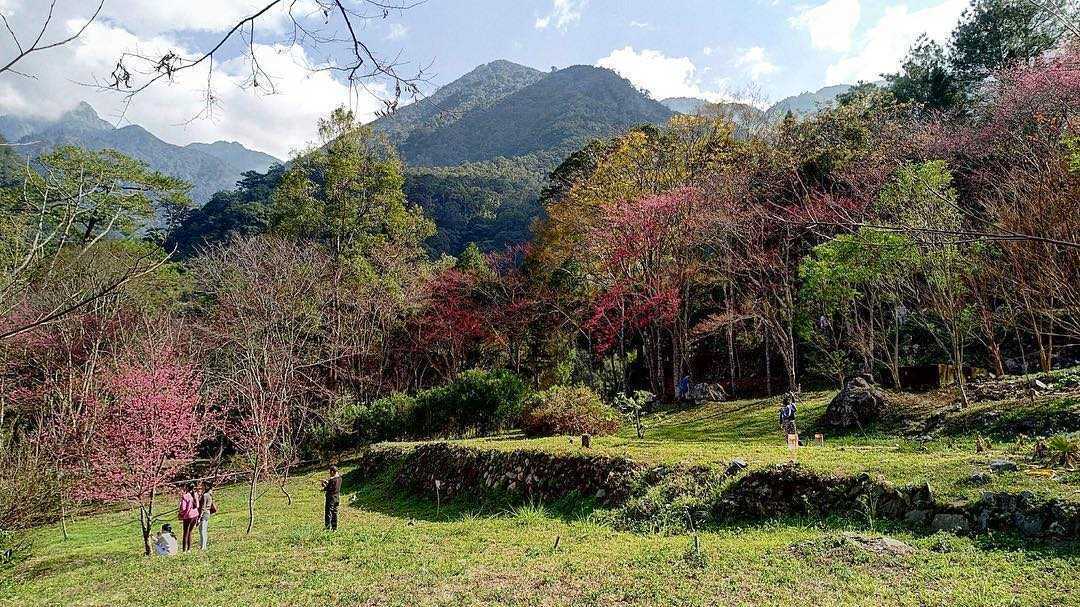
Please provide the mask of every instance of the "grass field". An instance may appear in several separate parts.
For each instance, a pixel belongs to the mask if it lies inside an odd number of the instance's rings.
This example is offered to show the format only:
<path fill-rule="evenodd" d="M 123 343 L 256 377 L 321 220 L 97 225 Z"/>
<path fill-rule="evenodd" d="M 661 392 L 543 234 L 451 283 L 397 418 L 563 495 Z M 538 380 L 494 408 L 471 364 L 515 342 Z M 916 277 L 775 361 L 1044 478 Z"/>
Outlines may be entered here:
<path fill-rule="evenodd" d="M 297 477 L 290 482 L 291 506 L 276 488 L 260 499 L 255 531 L 247 537 L 244 488 L 224 487 L 217 496 L 222 509 L 213 521 L 212 550 L 165 558 L 143 558 L 135 513 L 115 512 L 85 517 L 70 525 L 71 539 L 64 541 L 57 526 L 37 530 L 34 555 L 0 586 L 0 605 L 209 605 L 403 605 L 991 605 L 1080 606 L 1080 546 L 1029 542 L 1007 534 L 964 538 L 947 534 L 915 535 L 897 527 L 865 528 L 866 522 L 786 520 L 702 532 L 696 552 L 690 535 L 665 536 L 619 532 L 599 523 L 600 515 L 571 505 L 555 511 L 541 505 L 499 506 L 477 501 L 437 505 L 390 492 L 385 482 L 347 488 L 339 532 L 330 534 L 321 529 L 321 496 L 313 478 Z M 773 401 L 738 401 L 653 416 L 644 440 L 635 439 L 631 431 L 595 440 L 593 452 L 623 455 L 652 462 L 718 462 L 741 456 L 754 465 L 788 460 L 790 456 L 775 429 Z M 919 445 L 882 434 L 827 438 L 825 448 L 804 448 L 796 457 L 807 466 L 826 471 L 874 472 L 899 483 L 929 481 L 940 495 L 969 497 L 986 488 L 968 488 L 962 479 L 991 459 L 1010 455 L 1003 445 L 988 455 L 975 453 L 970 436 Z M 996 477 L 990 488 L 1076 498 L 1080 483 L 1076 473 L 1039 476 L 1024 471 Z M 886 557 L 843 541 L 844 531 L 889 535 L 915 547 L 914 554 Z M 533 441 L 501 437 L 461 442 L 490 449 L 534 448 L 580 452 L 566 437 Z M 829 395 L 819 394 L 803 406 L 800 417 L 808 424 L 821 413 Z"/>
<path fill-rule="evenodd" d="M 292 507 L 276 492 L 263 497 L 254 534 L 244 536 L 243 490 L 234 487 L 220 492 L 222 510 L 214 521 L 212 549 L 168 558 L 143 558 L 136 524 L 131 513 L 112 513 L 80 520 L 71 527 L 72 538 L 63 542 L 56 527 L 39 531 L 35 557 L 20 568 L 19 579 L 0 588 L 0 602 L 7 605 L 401 605 L 876 605 L 1078 605 L 1080 552 L 1075 547 L 1017 546 L 1010 538 L 968 539 L 945 535 L 915 537 L 893 529 L 891 535 L 914 545 L 917 553 L 904 557 L 880 556 L 836 541 L 844 523 L 778 522 L 701 534 L 699 558 L 689 536 L 657 536 L 616 532 L 591 521 L 589 514 L 550 513 L 537 506 L 487 513 L 459 503 L 436 511 L 434 505 L 388 495 L 378 486 L 361 488 L 342 509 L 341 529 L 334 535 L 320 529 L 320 497 L 312 483 L 294 480 Z"/>
<path fill-rule="evenodd" d="M 951 436 L 928 442 L 912 441 L 879 431 L 841 436 L 825 436 L 824 447 L 807 446 L 792 454 L 776 426 L 776 399 L 714 403 L 681 411 L 655 414 L 648 419 L 644 439 L 637 439 L 632 428 L 625 428 L 616 436 L 593 438 L 591 452 L 653 463 L 725 463 L 734 458 L 743 458 L 751 467 L 794 460 L 819 472 L 847 474 L 869 472 L 899 485 L 928 482 L 937 494 L 944 499 L 974 499 L 985 491 L 1030 491 L 1044 498 L 1056 497 L 1080 501 L 1080 472 L 1051 471 L 1025 464 L 1032 447 L 1017 448 L 1014 442 L 997 443 L 989 452 L 976 453 L 974 436 Z M 565 437 L 526 440 L 512 435 L 460 441 L 471 446 L 498 449 L 538 449 L 566 453 L 581 453 L 580 445 Z M 988 485 L 974 486 L 967 481 L 975 472 L 987 472 L 989 463 L 1000 458 L 1020 463 L 1020 472 L 993 475 Z M 800 408 L 800 423 L 809 428 L 823 413 L 832 393 L 818 393 L 807 399 Z M 1060 399 L 1047 398 L 1038 406 L 1061 407 Z M 812 443 L 812 435 L 803 435 L 807 443 Z"/>

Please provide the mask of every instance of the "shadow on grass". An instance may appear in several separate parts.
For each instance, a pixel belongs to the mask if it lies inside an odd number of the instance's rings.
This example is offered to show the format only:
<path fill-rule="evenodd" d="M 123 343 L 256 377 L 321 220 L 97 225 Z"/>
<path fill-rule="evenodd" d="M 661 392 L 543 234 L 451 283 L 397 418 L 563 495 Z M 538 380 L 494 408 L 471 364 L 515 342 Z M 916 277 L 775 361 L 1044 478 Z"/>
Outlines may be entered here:
<path fill-rule="evenodd" d="M 443 500 L 411 495 L 394 486 L 393 480 L 397 470 L 385 471 L 370 479 L 365 479 L 355 470 L 344 477 L 342 491 L 350 507 L 358 508 L 398 518 L 431 522 L 457 522 L 479 517 L 493 518 L 514 515 L 528 509 L 542 509 L 545 515 L 567 522 L 586 520 L 598 507 L 593 498 L 584 498 L 578 495 L 570 495 L 553 502 L 544 502 L 523 500 L 507 493 L 498 491 L 486 491 L 480 494 Z"/>
<path fill-rule="evenodd" d="M 77 570 L 93 567 L 99 567 L 111 557 L 98 554 L 93 555 L 79 554 L 67 554 L 34 561 L 28 566 L 19 568 L 13 578 L 18 583 L 25 583 L 41 578 L 50 577 L 60 574 L 67 574 Z"/>
<path fill-rule="evenodd" d="M 346 476 L 342 492 L 348 496 L 349 506 L 404 519 L 440 523 L 460 523 L 479 518 L 521 517 L 542 516 L 570 523 L 584 521 L 607 523 L 607 514 L 613 511 L 598 507 L 594 500 L 571 495 L 551 503 L 529 502 L 502 492 L 488 491 L 483 494 L 443 501 L 409 494 L 393 485 L 396 470 L 383 472 L 373 479 L 363 479 L 354 472 Z M 876 520 L 872 526 L 858 518 L 834 516 L 824 518 L 785 516 L 776 518 L 702 522 L 698 531 L 725 534 L 780 527 L 812 528 L 836 533 L 845 532 L 909 536 L 927 550 L 944 553 L 973 548 L 986 552 L 1023 552 L 1027 557 L 1041 559 L 1061 558 L 1080 559 L 1080 541 L 1059 542 L 1024 537 L 1016 533 L 993 532 L 965 538 L 948 533 L 914 529 L 896 521 Z M 647 531 L 629 531 L 612 527 L 616 530 L 648 535 Z M 687 531 L 673 535 L 691 535 Z"/>

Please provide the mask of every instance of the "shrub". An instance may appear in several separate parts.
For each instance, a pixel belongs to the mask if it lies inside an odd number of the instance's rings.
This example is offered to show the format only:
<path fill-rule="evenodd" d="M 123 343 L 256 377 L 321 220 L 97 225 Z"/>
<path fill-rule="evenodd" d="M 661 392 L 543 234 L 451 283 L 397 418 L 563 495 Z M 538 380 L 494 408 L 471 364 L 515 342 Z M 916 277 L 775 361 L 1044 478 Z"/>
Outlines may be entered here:
<path fill-rule="evenodd" d="M 522 431 L 531 436 L 578 435 L 582 434 L 603 435 L 614 433 L 620 427 L 620 417 L 617 411 L 602 402 L 592 390 L 584 386 L 571 387 L 565 386 L 556 386 L 532 396 L 525 403 L 521 421 Z"/>
<path fill-rule="evenodd" d="M 401 438 L 407 433 L 407 428 L 416 406 L 415 398 L 402 393 L 395 393 L 389 396 L 371 402 L 353 403 L 347 408 L 345 413 L 355 437 L 364 442 L 376 442 Z"/>
<path fill-rule="evenodd" d="M 338 451 L 362 443 L 372 443 L 403 438 L 407 435 L 415 403 L 413 398 L 400 392 L 374 401 L 358 401 L 353 394 L 343 394 L 321 419 L 312 424 L 303 445 L 302 455 L 305 459 L 324 458 Z"/>
<path fill-rule="evenodd" d="M 415 407 L 410 426 L 415 434 L 425 436 L 448 435 L 488 434 L 511 427 L 520 417 L 522 403 L 529 392 L 520 378 L 506 370 L 471 370 L 462 373 L 449 384 L 420 392 L 415 397 Z"/>
<path fill-rule="evenodd" d="M 1069 467 L 1080 464 L 1080 435 L 1075 436 L 1071 436 L 1063 434 L 1059 434 L 1048 439 L 1046 445 L 1053 460 L 1059 465 Z"/>
<path fill-rule="evenodd" d="M 707 467 L 661 467 L 639 480 L 630 497 L 618 508 L 598 514 L 598 520 L 622 530 L 651 533 L 675 534 L 698 529 L 703 525 L 714 521 L 713 512 L 721 500 L 727 477 L 722 471 Z"/>

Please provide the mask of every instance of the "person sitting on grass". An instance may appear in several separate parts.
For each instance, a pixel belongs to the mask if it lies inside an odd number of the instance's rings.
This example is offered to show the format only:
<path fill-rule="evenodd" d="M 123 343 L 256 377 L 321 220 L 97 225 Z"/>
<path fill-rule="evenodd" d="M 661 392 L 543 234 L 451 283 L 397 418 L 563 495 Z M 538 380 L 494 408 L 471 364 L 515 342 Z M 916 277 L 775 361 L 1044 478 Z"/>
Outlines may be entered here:
<path fill-rule="evenodd" d="M 337 467 L 333 465 L 329 467 L 329 478 L 322 480 L 322 489 L 325 494 L 324 517 L 324 521 L 325 529 L 336 531 L 338 520 L 338 510 L 342 480 Z"/>
<path fill-rule="evenodd" d="M 178 543 L 176 538 L 173 534 L 172 529 L 170 524 L 167 523 L 162 525 L 160 532 L 155 537 L 153 545 L 156 556 L 166 556 L 178 554 Z"/>

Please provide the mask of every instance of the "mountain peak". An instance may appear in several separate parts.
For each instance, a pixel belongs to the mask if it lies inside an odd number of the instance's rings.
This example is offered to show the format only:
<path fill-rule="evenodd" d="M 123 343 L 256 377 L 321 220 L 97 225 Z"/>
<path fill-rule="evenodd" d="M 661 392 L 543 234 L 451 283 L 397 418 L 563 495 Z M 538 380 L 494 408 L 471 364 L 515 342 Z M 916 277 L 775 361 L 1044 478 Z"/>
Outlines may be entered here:
<path fill-rule="evenodd" d="M 607 137 L 640 124 L 665 122 L 672 114 L 669 110 L 644 94 L 627 80 L 611 70 L 585 65 L 575 65 L 547 74 L 540 74 L 531 81 L 515 82 L 516 87 L 504 87 L 501 95 L 487 94 L 456 81 L 431 97 L 453 101 L 458 98 L 469 99 L 469 103 L 458 103 L 455 112 L 438 114 L 404 138 L 398 139 L 398 148 L 403 158 L 412 165 L 444 166 L 539 154 L 549 158 L 560 158 L 592 139 Z M 470 101 L 481 97 L 482 103 Z"/>
<path fill-rule="evenodd" d="M 72 127 L 87 130 L 110 130 L 114 128 L 112 124 L 102 119 L 90 104 L 85 101 L 80 101 L 74 108 L 66 112 L 60 117 L 58 121 L 68 127 Z"/>

